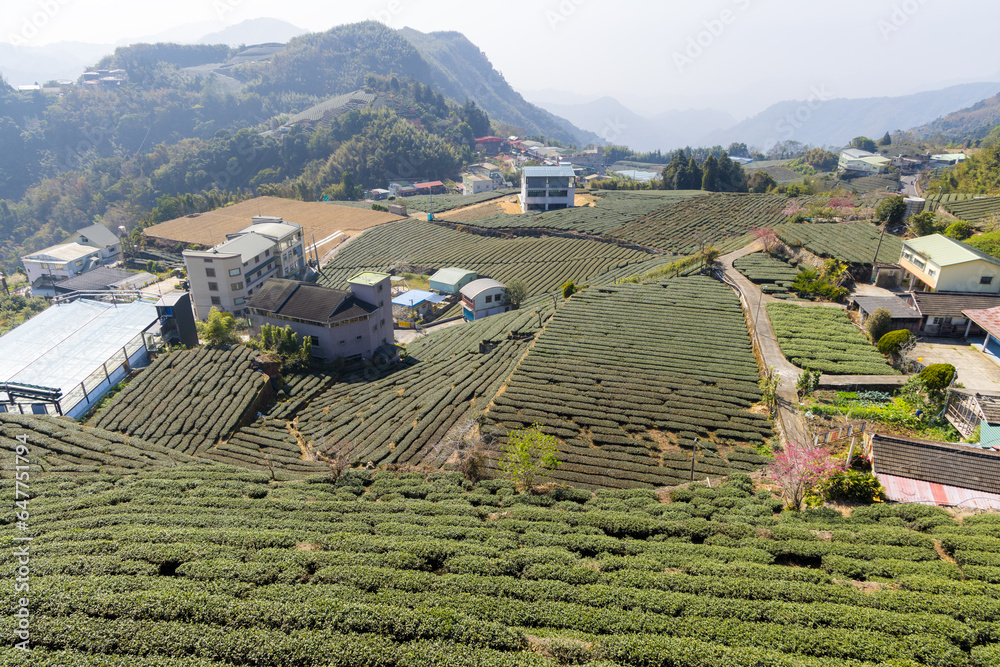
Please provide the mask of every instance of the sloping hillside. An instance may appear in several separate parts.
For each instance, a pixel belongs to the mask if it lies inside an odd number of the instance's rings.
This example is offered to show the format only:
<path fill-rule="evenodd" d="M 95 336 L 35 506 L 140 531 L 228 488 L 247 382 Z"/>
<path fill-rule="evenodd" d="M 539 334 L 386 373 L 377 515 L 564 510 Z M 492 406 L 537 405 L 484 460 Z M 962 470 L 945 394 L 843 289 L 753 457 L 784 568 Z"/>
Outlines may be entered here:
<path fill-rule="evenodd" d="M 1000 125 L 1000 92 L 971 106 L 948 114 L 912 130 L 917 137 L 928 139 L 938 139 L 944 141 L 960 141 L 980 139 L 986 137 L 996 126 Z"/>

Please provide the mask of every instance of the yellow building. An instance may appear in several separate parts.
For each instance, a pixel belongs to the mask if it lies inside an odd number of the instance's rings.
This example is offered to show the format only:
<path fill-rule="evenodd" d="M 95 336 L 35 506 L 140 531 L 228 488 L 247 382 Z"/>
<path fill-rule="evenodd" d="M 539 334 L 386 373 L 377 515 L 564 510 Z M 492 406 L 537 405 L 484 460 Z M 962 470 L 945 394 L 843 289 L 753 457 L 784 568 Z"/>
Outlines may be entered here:
<path fill-rule="evenodd" d="M 935 234 L 903 242 L 900 265 L 904 271 L 903 286 L 910 291 L 929 291 L 997 294 L 1000 290 L 1000 260 L 968 245 L 939 234 Z"/>

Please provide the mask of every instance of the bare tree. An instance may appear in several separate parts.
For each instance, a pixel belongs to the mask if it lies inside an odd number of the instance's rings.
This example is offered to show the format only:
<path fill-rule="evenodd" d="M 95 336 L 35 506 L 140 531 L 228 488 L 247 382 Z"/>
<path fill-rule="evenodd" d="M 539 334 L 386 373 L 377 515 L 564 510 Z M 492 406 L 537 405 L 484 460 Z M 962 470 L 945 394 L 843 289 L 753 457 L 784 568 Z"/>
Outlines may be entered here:
<path fill-rule="evenodd" d="M 443 461 L 448 464 L 454 465 L 465 478 L 475 482 L 485 477 L 485 461 L 487 452 L 492 442 L 492 437 L 481 432 L 479 423 L 480 415 L 476 414 L 463 419 L 454 425 L 445 436 L 432 450 L 432 460 Z"/>

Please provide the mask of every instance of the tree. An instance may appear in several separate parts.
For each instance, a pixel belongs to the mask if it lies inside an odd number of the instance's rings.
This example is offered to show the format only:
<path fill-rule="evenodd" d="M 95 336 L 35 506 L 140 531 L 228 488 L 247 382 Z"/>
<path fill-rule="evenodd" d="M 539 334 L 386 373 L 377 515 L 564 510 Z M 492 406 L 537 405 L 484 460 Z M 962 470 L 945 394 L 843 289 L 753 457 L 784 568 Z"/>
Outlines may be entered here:
<path fill-rule="evenodd" d="M 750 151 L 745 143 L 732 142 L 726 152 L 731 156 L 746 158 L 750 158 Z"/>
<path fill-rule="evenodd" d="M 878 145 L 881 146 L 889 146 L 893 143 L 889 132 L 887 130 L 883 137 L 879 140 Z"/>
<path fill-rule="evenodd" d="M 865 329 L 871 341 L 876 344 L 890 330 L 892 317 L 891 313 L 885 309 L 879 308 L 870 314 L 864 324 Z"/>
<path fill-rule="evenodd" d="M 719 172 L 719 161 L 714 156 L 710 155 L 705 161 L 702 166 L 702 174 L 701 189 L 712 192 L 716 192 L 720 190 Z"/>
<path fill-rule="evenodd" d="M 289 326 L 281 327 L 275 325 L 265 324 L 261 328 L 261 332 L 259 336 L 250 339 L 247 343 L 248 347 L 271 354 L 279 359 L 283 365 L 290 369 L 300 369 L 308 365 L 311 360 L 312 349 L 311 338 L 305 337 L 300 344 L 297 334 Z"/>
<path fill-rule="evenodd" d="M 882 200 L 877 207 L 875 213 L 875 219 L 880 222 L 894 224 L 901 221 L 906 211 L 906 205 L 901 196 L 895 195 Z"/>
<path fill-rule="evenodd" d="M 759 386 L 761 393 L 761 402 L 773 412 L 777 408 L 778 398 L 777 392 L 779 381 L 776 371 L 773 367 L 767 367 L 759 381 Z"/>
<path fill-rule="evenodd" d="M 712 267 L 718 259 L 721 253 L 717 248 L 710 246 L 703 249 L 702 254 L 705 266 Z"/>
<path fill-rule="evenodd" d="M 870 138 L 863 136 L 857 136 L 850 143 L 850 147 L 874 153 L 877 149 L 875 142 Z"/>
<path fill-rule="evenodd" d="M 911 216 L 910 217 L 907 224 L 910 232 L 919 237 L 929 235 L 935 233 L 935 226 L 936 217 L 932 211 L 925 211 Z"/>
<path fill-rule="evenodd" d="M 235 332 L 236 321 L 232 313 L 222 311 L 213 306 L 206 321 L 197 323 L 199 337 L 208 345 L 218 347 L 238 342 L 238 338 Z"/>
<path fill-rule="evenodd" d="M 784 450 L 776 455 L 770 466 L 771 477 L 781 485 L 783 497 L 790 509 L 799 510 L 806 495 L 833 475 L 843 469 L 843 465 L 830 459 L 830 453 L 827 449 L 807 443 L 790 442 Z"/>
<path fill-rule="evenodd" d="M 567 299 L 580 290 L 573 281 L 568 281 L 562 285 L 562 294 L 564 299 Z"/>
<path fill-rule="evenodd" d="M 961 241 L 963 241 L 972 236 L 975 231 L 973 225 L 966 221 L 962 220 L 958 220 L 948 225 L 942 233 L 946 236 Z"/>
<path fill-rule="evenodd" d="M 510 306 L 513 309 L 518 309 L 528 294 L 528 288 L 526 283 L 520 279 L 513 279 L 508 283 L 504 289 L 503 303 Z"/>
<path fill-rule="evenodd" d="M 514 482 L 519 491 L 528 491 L 537 479 L 562 464 L 557 457 L 558 440 L 553 436 L 542 432 L 539 424 L 533 424 L 530 428 L 511 431 L 508 435 L 508 441 L 501 450 L 499 466 L 505 477 Z"/>
<path fill-rule="evenodd" d="M 778 246 L 779 240 L 773 227 L 759 227 L 753 229 L 753 233 L 755 240 L 759 242 L 765 252 L 770 253 Z"/>
<path fill-rule="evenodd" d="M 752 173 L 749 178 L 748 185 L 749 192 L 754 193 L 766 193 L 769 189 L 777 187 L 777 183 L 774 178 L 763 169 L 758 169 Z"/>

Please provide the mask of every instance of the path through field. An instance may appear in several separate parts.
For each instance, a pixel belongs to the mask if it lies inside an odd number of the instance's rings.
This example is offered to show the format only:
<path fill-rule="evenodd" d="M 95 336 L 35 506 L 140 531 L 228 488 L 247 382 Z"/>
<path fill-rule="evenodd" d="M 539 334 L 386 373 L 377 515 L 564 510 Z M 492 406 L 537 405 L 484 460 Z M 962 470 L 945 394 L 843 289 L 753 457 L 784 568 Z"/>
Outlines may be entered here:
<path fill-rule="evenodd" d="M 778 410 L 781 429 L 786 441 L 805 442 L 808 437 L 808 429 L 799 411 L 796 385 L 801 371 L 786 360 L 779 346 L 773 329 L 766 313 L 766 304 L 778 300 L 770 295 L 766 295 L 749 280 L 733 267 L 733 262 L 739 258 L 761 250 L 761 245 L 756 241 L 741 249 L 720 257 L 719 261 L 728 282 L 736 286 L 743 295 L 744 302 L 748 310 L 748 319 L 755 333 L 758 346 L 766 366 L 774 368 L 779 379 L 778 396 Z"/>

